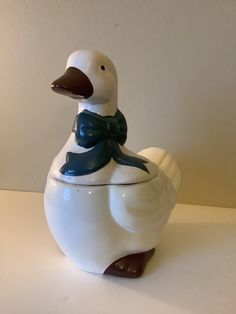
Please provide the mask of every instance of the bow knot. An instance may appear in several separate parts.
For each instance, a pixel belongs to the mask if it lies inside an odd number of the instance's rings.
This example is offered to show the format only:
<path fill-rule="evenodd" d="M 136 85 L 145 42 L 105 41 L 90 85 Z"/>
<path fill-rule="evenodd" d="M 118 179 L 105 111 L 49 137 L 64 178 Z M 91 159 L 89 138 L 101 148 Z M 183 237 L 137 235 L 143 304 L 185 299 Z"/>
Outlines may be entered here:
<path fill-rule="evenodd" d="M 104 167 L 112 158 L 119 164 L 137 167 L 149 173 L 148 169 L 144 165 L 147 161 L 137 157 L 129 156 L 123 153 L 119 146 L 124 144 L 127 138 L 127 126 L 125 118 L 118 109 L 114 117 L 110 116 L 106 116 L 104 117 L 86 110 L 85 110 L 76 116 L 72 131 L 75 133 L 75 142 L 80 146 L 86 148 L 93 148 L 87 152 L 79 154 L 71 152 L 68 152 L 66 156 L 66 162 L 59 171 L 63 174 L 70 176 L 78 176 L 90 174 Z"/>
<path fill-rule="evenodd" d="M 103 117 L 97 114 L 91 112 L 86 109 L 76 116 L 73 129 L 75 133 L 75 140 L 78 145 L 85 148 L 89 148 L 93 147 L 103 139 L 112 139 L 116 141 L 121 145 L 125 143 L 127 136 L 127 126 L 126 121 L 122 113 L 118 110 L 114 117 L 110 116 Z"/>
<path fill-rule="evenodd" d="M 116 138 L 118 135 L 120 131 L 120 127 L 118 122 L 117 122 L 115 118 L 111 117 L 107 117 L 106 122 L 106 135 L 109 139 L 109 137 L 114 138 Z"/>

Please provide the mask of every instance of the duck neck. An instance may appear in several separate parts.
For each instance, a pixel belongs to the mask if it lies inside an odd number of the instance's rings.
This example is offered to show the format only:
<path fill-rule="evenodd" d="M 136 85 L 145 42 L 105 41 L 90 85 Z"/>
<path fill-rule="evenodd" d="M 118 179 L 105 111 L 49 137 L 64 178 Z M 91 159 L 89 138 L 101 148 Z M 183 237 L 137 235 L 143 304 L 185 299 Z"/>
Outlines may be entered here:
<path fill-rule="evenodd" d="M 87 101 L 79 101 L 78 106 L 78 113 L 82 112 L 83 110 L 87 110 L 91 112 L 95 113 L 102 116 L 114 116 L 117 110 L 117 103 L 116 101 L 112 101 L 104 103 L 98 104 L 91 103 Z"/>

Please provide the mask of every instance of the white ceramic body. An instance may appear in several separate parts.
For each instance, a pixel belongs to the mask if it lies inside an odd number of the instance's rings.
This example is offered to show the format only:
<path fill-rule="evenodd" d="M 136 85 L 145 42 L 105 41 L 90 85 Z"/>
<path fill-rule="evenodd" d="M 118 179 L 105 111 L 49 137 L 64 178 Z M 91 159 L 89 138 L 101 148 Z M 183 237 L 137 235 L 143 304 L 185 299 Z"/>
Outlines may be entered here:
<path fill-rule="evenodd" d="M 128 254 L 139 252 L 146 251 L 155 247 L 159 239 L 160 233 L 167 221 L 170 213 L 175 203 L 175 190 L 169 179 L 160 169 L 158 175 L 149 181 L 136 184 L 124 185 L 111 185 L 89 186 L 70 184 L 57 180 L 49 176 L 45 191 L 45 211 L 48 224 L 55 239 L 62 251 L 80 268 L 90 272 L 103 273 L 110 264 L 119 258 Z"/>
<path fill-rule="evenodd" d="M 84 153 L 88 150 L 76 144 L 74 132 L 72 133 L 65 145 L 55 158 L 49 172 L 45 193 L 45 212 L 49 226 L 54 237 L 63 252 L 79 267 L 90 272 L 103 273 L 107 267 L 119 258 L 130 254 L 149 250 L 156 246 L 160 233 L 167 221 L 171 210 L 175 203 L 175 195 L 180 179 L 178 168 L 172 157 L 163 150 L 156 148 L 147 149 L 139 153 L 146 159 L 145 165 L 148 171 L 144 171 L 138 167 L 120 164 L 111 159 L 109 163 L 94 173 L 78 176 L 63 175 L 60 170 L 65 163 L 67 153 L 71 152 L 79 154 Z M 101 116 L 114 116 L 117 110 L 117 75 L 114 65 L 110 59 L 100 52 L 87 50 L 80 50 L 71 54 L 68 60 L 66 68 L 75 67 L 87 77 L 86 82 L 92 84 L 93 92 L 88 98 L 79 97 L 79 113 L 85 109 Z M 70 92 L 71 97 L 75 98 L 74 90 L 84 93 L 79 81 L 76 89 L 69 90 L 68 82 L 61 85 L 59 92 L 66 90 Z M 120 146 L 120 150 L 125 154 L 141 158 L 136 154 L 124 146 Z M 59 85 L 57 80 L 54 87 Z"/>

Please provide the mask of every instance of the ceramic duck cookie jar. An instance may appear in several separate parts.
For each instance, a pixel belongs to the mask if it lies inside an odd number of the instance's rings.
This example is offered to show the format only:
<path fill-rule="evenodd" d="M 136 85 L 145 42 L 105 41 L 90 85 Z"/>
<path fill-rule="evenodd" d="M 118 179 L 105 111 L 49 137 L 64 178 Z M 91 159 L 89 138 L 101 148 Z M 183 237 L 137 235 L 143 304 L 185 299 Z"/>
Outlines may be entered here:
<path fill-rule="evenodd" d="M 124 147 L 127 135 L 127 124 L 124 116 L 117 107 L 117 75 L 114 65 L 108 57 L 98 51 L 86 50 L 78 50 L 71 54 L 68 59 L 65 74 L 53 82 L 51 86 L 53 91 L 77 100 L 79 105 L 71 135 L 65 145 L 55 158 L 48 175 L 44 198 L 46 218 L 53 236 L 61 249 L 74 264 L 85 271 L 116 276 L 133 278 L 141 276 L 147 263 L 153 254 L 161 232 L 167 221 L 171 211 L 175 204 L 175 197 L 180 181 L 180 173 L 175 161 L 165 150 L 158 148 L 147 148 L 137 154 Z"/>

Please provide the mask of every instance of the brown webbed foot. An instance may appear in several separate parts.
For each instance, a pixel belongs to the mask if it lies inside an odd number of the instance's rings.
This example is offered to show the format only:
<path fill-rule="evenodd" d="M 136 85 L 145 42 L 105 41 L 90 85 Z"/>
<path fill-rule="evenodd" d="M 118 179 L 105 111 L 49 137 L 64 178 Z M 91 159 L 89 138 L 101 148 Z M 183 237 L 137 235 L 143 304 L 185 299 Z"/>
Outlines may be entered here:
<path fill-rule="evenodd" d="M 146 266 L 148 262 L 153 255 L 155 251 L 154 247 L 153 249 L 150 250 L 145 252 L 133 254 L 128 255 L 119 259 L 111 264 L 105 271 L 104 274 L 106 274 L 114 276 L 130 278 L 135 278 L 140 277 L 143 273 Z"/>

